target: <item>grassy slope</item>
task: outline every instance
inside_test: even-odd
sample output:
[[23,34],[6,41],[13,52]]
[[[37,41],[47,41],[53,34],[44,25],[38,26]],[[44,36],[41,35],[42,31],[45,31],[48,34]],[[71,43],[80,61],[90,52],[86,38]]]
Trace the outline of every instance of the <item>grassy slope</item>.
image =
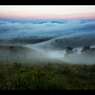
[[24,64],[22,65],[18,63],[9,65],[5,64],[0,64],[0,90],[94,90],[95,88],[95,65],[82,65],[74,64],[64,63],[64,62],[60,64],[58,63],[53,64],[49,62],[48,61],[45,65],[43,61],[43,63],[37,64],[36,63],[32,64]]
[[18,46],[12,46],[14,47],[6,46],[0,46],[0,60],[1,60],[5,62],[7,62],[7,59],[9,63],[12,62],[16,62],[14,61],[21,62],[25,62],[29,61],[42,59],[42,58],[37,51],[34,50],[26,47]]

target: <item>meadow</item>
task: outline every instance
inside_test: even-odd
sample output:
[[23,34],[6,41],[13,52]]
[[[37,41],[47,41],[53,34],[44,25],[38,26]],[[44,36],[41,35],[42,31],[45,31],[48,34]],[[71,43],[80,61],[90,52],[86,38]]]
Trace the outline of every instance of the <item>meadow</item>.
[[23,64],[19,62],[16,62],[8,64],[6,63],[0,62],[0,90],[95,90],[95,64],[91,65],[81,64],[74,64],[63,62],[64,63],[56,62],[47,61],[45,62],[33,62],[29,64],[25,63]]

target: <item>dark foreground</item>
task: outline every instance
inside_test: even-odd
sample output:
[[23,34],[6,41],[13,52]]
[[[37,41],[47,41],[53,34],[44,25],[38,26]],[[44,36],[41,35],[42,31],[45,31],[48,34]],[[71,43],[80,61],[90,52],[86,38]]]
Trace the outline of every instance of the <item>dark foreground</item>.
[[74,64],[64,63],[63,61],[63,64],[58,63],[52,64],[51,62],[43,63],[38,62],[36,63],[28,64],[24,64],[18,63],[8,64],[0,63],[0,90],[95,90],[95,65],[82,65]]

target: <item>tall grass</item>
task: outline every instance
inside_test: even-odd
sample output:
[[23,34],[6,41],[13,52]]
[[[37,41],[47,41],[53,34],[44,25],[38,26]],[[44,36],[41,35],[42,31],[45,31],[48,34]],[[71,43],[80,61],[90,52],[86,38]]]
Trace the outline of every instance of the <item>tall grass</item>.
[[61,63],[55,63],[55,64],[51,62],[47,62],[47,64],[41,63],[39,65],[39,62],[32,64],[23,64],[19,63],[15,62],[17,63],[6,65],[8,64],[0,64],[0,90],[94,90],[95,88],[95,65],[87,65],[75,64],[71,64],[63,62],[63,64]]

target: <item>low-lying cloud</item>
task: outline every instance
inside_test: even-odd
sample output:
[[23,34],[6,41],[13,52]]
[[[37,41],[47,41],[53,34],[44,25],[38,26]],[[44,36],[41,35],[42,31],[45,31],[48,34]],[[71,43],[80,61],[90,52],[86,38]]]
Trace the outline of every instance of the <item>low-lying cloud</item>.
[[[68,21],[66,23],[66,21],[62,24],[58,23],[54,23],[48,22],[40,24],[28,23],[24,24],[15,22],[15,23],[10,22],[6,21],[0,21],[0,38],[12,38],[18,36],[20,37],[33,35],[33,36],[37,35],[35,36],[55,36],[64,35],[68,34],[66,35],[77,33],[83,33],[94,32],[95,30],[95,21],[87,21],[89,22],[85,21],[83,24],[81,21],[77,20],[72,20]],[[7,37],[4,36],[6,33]]]
[[[39,24],[31,23],[25,23],[23,24],[19,22],[20,23],[16,22],[14,23],[7,21],[0,21],[0,40],[8,39],[12,39],[18,37],[23,39],[25,37],[35,36],[42,37],[55,37],[55,38],[49,41],[38,44],[38,45],[42,47],[42,46],[46,48],[48,47],[52,48],[56,47],[60,47],[60,44],[62,48],[66,48],[67,46],[80,47],[86,45],[95,45],[95,22],[94,20],[90,21],[83,21],[85,22],[78,20],[68,20],[70,21],[66,21],[62,23],[56,23],[58,22],[53,23],[51,22],[47,22]],[[55,42],[56,39],[61,39],[61,41],[59,41]]]

